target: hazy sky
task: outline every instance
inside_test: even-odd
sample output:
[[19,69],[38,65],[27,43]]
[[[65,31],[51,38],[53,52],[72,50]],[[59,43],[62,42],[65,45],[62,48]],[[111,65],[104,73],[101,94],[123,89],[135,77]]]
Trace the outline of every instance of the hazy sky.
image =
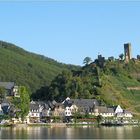
[[111,1],[101,1],[99,2],[90,0],[89,2],[82,0],[82,2],[78,1],[70,0],[66,2],[62,1],[55,1],[51,2],[43,0],[45,1],[28,1],[20,2],[16,1],[12,2],[8,2],[0,1],[0,40],[2,40],[13,43],[29,51],[41,54],[54,59],[61,62],[82,65],[83,59],[87,56],[92,57],[90,58],[95,59],[99,53],[106,57],[110,56],[114,56],[117,58],[120,53],[123,53],[123,44],[127,42],[131,42],[133,48],[132,49],[133,57],[140,53],[140,2],[124,1],[115,2]]

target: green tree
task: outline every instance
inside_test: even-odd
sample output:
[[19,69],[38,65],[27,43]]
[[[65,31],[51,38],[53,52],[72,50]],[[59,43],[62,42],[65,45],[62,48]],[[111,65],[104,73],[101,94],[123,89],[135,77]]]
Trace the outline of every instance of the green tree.
[[82,91],[84,92],[84,98],[86,99],[90,99],[91,95],[89,91],[90,90],[85,89],[87,90]]
[[89,57],[85,57],[83,61],[83,64],[87,65],[91,63],[92,61],[93,60]]
[[99,126],[103,118],[101,115],[98,115],[97,118],[97,122]]
[[19,89],[20,97],[21,102],[20,103],[21,115],[22,121],[25,117],[26,116],[27,116],[29,112],[29,108],[30,100],[28,91],[26,87],[22,86],[21,85]]
[[72,89],[70,87],[71,83],[71,79],[72,75],[71,72],[67,71],[63,71],[62,73],[57,76],[56,77],[52,82],[49,89],[49,93],[51,96],[50,98],[59,100],[64,99],[70,94]]
[[26,87],[22,86],[20,86],[19,89],[20,98],[16,97],[15,97],[13,101],[14,107],[16,111],[16,117],[21,117],[22,120],[24,120],[24,118],[28,115],[29,111],[29,106],[30,102],[29,93]]
[[124,58],[124,54],[123,53],[119,55],[119,57],[122,61]]
[[75,111],[77,110],[74,110],[73,115],[74,123],[76,124],[78,120],[79,116],[81,116],[80,112],[78,111],[80,110]]
[[5,98],[6,94],[6,92],[4,88],[2,87],[0,87],[0,99],[1,101]]

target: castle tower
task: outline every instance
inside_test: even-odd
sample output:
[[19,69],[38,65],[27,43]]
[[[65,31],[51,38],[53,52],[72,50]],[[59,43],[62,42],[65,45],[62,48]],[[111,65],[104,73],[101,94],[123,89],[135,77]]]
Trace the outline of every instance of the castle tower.
[[129,62],[129,61],[131,58],[131,43],[128,43],[124,44],[124,50],[125,62]]

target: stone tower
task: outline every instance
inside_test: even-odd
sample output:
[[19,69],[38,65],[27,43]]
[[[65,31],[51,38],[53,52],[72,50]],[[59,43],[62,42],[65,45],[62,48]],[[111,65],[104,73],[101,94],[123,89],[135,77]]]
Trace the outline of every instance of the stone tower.
[[125,62],[127,62],[128,63],[131,58],[131,43],[128,43],[124,44],[124,50]]

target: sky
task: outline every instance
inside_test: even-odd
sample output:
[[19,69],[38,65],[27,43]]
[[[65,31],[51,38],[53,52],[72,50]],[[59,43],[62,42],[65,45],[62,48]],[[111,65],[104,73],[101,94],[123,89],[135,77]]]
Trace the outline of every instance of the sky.
[[60,0],[50,1],[45,0],[39,1],[28,0],[20,1],[16,0],[10,1],[4,1],[0,0],[0,40],[6,41],[17,45],[23,48],[28,51],[47,56],[56,60],[60,62],[68,64],[83,65],[83,59],[88,56],[92,58],[93,60],[96,59],[98,54],[101,54],[105,57],[113,56],[118,59],[119,54],[124,53],[123,46],[124,43],[130,42],[132,46],[132,55],[134,58],[138,54],[140,54],[140,1],[107,1],[81,0],[76,0],[58,1]]

